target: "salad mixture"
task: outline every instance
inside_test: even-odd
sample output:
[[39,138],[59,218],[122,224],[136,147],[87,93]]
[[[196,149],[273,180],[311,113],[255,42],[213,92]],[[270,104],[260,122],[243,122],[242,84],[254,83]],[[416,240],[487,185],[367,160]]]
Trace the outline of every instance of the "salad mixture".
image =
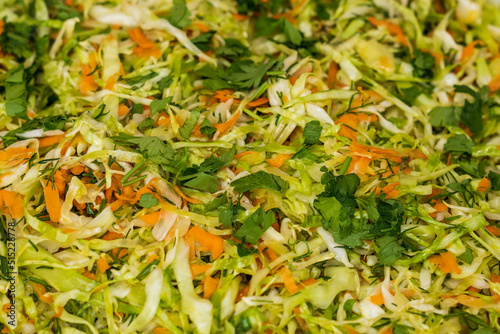
[[349,333],[494,333],[500,329],[500,56],[500,11],[498,3],[481,0],[189,0],[2,0],[0,6],[0,251],[1,333]]

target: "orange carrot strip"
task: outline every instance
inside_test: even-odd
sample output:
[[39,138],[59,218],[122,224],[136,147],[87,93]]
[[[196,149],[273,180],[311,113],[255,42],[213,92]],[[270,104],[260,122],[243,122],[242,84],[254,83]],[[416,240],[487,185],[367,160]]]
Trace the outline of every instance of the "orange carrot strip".
[[200,274],[205,272],[211,268],[213,266],[210,264],[203,265],[195,264],[191,264],[190,267],[193,278]]
[[0,151],[0,168],[7,168],[15,166],[21,164],[25,162],[32,156],[35,151],[35,148],[21,147],[10,147]]
[[378,27],[380,26],[384,26],[391,35],[396,37],[400,43],[401,43],[407,46],[409,45],[409,43],[401,27],[395,24],[388,21],[382,20],[377,20],[377,19],[373,17],[369,17],[368,20],[374,25]]
[[460,267],[458,265],[455,258],[452,253],[448,252],[437,255],[434,255],[430,257],[429,256],[429,261],[432,263],[436,264],[444,273],[452,273],[460,274],[462,271]]
[[244,151],[246,152],[242,152],[237,154],[233,157],[233,159],[237,159],[243,156],[245,156],[256,152],[254,151]]
[[382,292],[380,292],[376,294],[370,296],[370,301],[374,304],[380,306],[383,304],[384,304],[384,298]]
[[93,280],[96,280],[96,278],[95,274],[88,271],[89,270],[84,270],[86,271],[82,273],[82,275]]
[[24,196],[12,191],[4,189],[0,191],[0,207],[4,212],[8,212],[12,218],[19,218],[23,217],[24,213],[24,206],[23,202]]
[[102,273],[103,273],[109,269],[111,267],[105,259],[101,257],[97,262],[97,266],[99,271]]
[[140,28],[129,29],[128,32],[129,36],[141,47],[146,48],[151,48],[155,46],[155,43],[153,42],[146,36],[144,34]]
[[197,241],[203,246],[212,252],[213,259],[217,259],[221,255],[223,251],[223,239],[220,237],[209,233],[199,227],[195,225],[188,231],[187,235],[188,235]]
[[66,134],[60,134],[62,135],[58,135],[40,138],[38,139],[39,143],[39,147],[41,148],[49,146],[56,144],[60,142],[64,139],[65,135]]
[[233,114],[229,120],[224,123],[218,124],[213,125],[217,130],[220,134],[223,134],[230,129],[235,125],[241,113],[241,111],[239,110],[234,114]]
[[327,84],[329,88],[333,89],[337,80],[337,75],[339,68],[338,64],[336,62],[332,61],[329,67],[327,79]]
[[262,97],[258,99],[248,103],[249,108],[250,107],[254,107],[262,105],[270,101],[269,100],[267,97]]
[[53,183],[48,180],[46,180],[43,188],[47,210],[49,214],[51,221],[58,222],[61,216],[61,205],[59,197],[59,193],[56,187]]
[[50,317],[52,318],[50,319],[59,318],[61,317],[64,310],[65,309],[61,306],[59,306],[57,310],[57,313]]
[[196,204],[201,204],[201,202],[199,200],[189,197],[183,193],[182,192],[179,188],[178,186],[173,186],[174,190],[184,199],[189,203]]
[[156,254],[152,254],[148,257],[147,262],[148,264],[154,261],[154,260],[158,260],[159,259],[157,255]]
[[167,329],[158,327],[153,330],[153,333],[156,334],[167,334],[171,332]]
[[159,211],[157,212],[152,213],[145,215],[144,214],[141,218],[145,223],[150,225],[154,225],[158,222],[161,212],[162,211]]
[[47,294],[45,287],[43,285],[36,283],[32,285],[33,286],[37,295],[38,295],[39,299],[46,303],[50,303],[53,301],[53,297],[52,294]]
[[289,294],[293,295],[294,294],[300,290],[295,281],[288,267],[283,267],[280,271],[281,276],[283,280],[285,287]]
[[241,21],[245,20],[249,18],[249,16],[242,14],[241,14],[236,13],[232,15],[235,20],[237,21]]
[[498,237],[499,235],[500,237],[500,228],[494,225],[489,225],[485,227],[485,229],[494,235]]
[[215,292],[217,288],[219,283],[219,279],[217,278],[213,278],[210,276],[206,276],[203,283],[203,298],[205,299],[209,299],[214,292]]
[[276,167],[278,168],[280,167],[288,160],[294,155],[292,154],[278,154],[277,156],[271,159],[267,159],[267,161],[272,167]]
[[481,41],[479,39],[468,44],[463,50],[461,57],[461,63],[463,67],[473,55],[475,46],[477,45],[481,45],[485,44]]
[[490,180],[485,177],[483,177],[479,183],[478,186],[477,190],[482,192],[486,192],[489,189],[490,185]]
[[194,24],[201,32],[206,33],[210,31],[210,29],[204,24],[200,22],[195,22]]
[[129,108],[124,104],[122,102],[119,106],[118,113],[119,116],[123,116],[127,114],[129,112]]
[[80,90],[81,94],[87,95],[91,93],[92,92],[97,90],[99,86],[98,85],[95,81],[92,72],[95,68],[91,68],[88,64],[83,64],[82,62],[81,66],[81,70],[82,74],[80,85]]

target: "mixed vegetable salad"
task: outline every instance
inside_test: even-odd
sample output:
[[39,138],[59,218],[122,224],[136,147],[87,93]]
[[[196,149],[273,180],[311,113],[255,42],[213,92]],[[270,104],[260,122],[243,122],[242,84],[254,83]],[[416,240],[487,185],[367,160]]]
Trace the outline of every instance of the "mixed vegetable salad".
[[[398,333],[494,333],[500,329],[500,53],[500,13],[499,4],[483,0],[189,0],[0,0],[0,238],[1,333]],[[12,261],[7,244],[16,239]]]

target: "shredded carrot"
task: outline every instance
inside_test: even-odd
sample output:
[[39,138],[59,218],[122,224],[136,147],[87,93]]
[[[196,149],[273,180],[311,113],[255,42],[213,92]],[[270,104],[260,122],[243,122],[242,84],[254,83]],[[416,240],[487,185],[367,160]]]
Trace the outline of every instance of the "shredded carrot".
[[293,312],[297,321],[304,332],[308,332],[309,330],[307,324],[303,318],[298,315],[301,314],[300,307],[296,306],[298,307],[294,307]]
[[95,274],[88,271],[89,270],[84,270],[86,271],[82,273],[82,275],[93,280],[96,280],[96,278]]
[[479,183],[477,189],[478,191],[485,192],[489,189],[490,185],[490,182],[488,178],[484,177],[483,177]]
[[380,292],[376,294],[370,296],[370,301],[374,304],[380,306],[384,304],[384,298],[382,292]]
[[22,218],[24,214],[24,206],[23,202],[24,196],[15,192],[4,189],[0,190],[0,210],[11,215],[11,217],[16,219],[18,218]]
[[124,204],[127,204],[127,201],[118,199],[120,200],[118,200],[114,201],[110,206],[112,211],[116,211],[121,208]]
[[56,144],[60,142],[64,139],[65,135],[66,134],[60,134],[62,135],[58,135],[40,138],[38,139],[40,148],[47,147]]
[[319,281],[313,278],[310,278],[300,282],[298,286],[299,286],[299,289],[303,289],[303,288],[314,284],[318,282]]
[[153,42],[146,36],[144,34],[140,28],[129,29],[128,32],[129,36],[141,47],[146,48],[150,48],[155,46],[155,43]]
[[103,273],[109,269],[111,267],[105,259],[101,257],[97,262],[97,267],[100,272]]
[[337,79],[337,75],[339,68],[338,64],[336,62],[332,61],[330,64],[328,72],[327,81],[327,83],[328,87],[332,89],[335,88]]
[[456,297],[456,300],[461,304],[466,305],[464,306],[475,307],[480,308],[488,306],[487,302],[479,298],[467,295],[460,295]]
[[494,92],[500,89],[500,74],[499,74],[489,82],[488,85],[490,92]]
[[121,248],[123,249],[117,248],[113,248],[111,252],[113,255],[114,256],[119,259],[124,257],[128,254],[127,249]]
[[499,235],[500,237],[500,228],[494,225],[489,225],[485,227],[485,229],[494,235],[498,237]]
[[81,66],[82,78],[81,76],[80,90],[81,94],[87,95],[91,93],[92,92],[97,90],[99,86],[98,85],[95,81],[92,72],[95,70],[87,64],[82,63]]
[[237,21],[241,21],[245,20],[249,18],[247,15],[235,13],[231,15],[233,16],[233,18]]
[[377,20],[377,19],[373,17],[369,17],[368,20],[374,25],[378,27],[380,26],[384,26],[391,35],[396,37],[400,43],[407,46],[410,44],[409,43],[401,27],[395,24],[388,21],[382,20]]
[[199,200],[189,197],[183,193],[182,192],[179,188],[178,186],[173,186],[174,189],[179,195],[180,196],[189,203],[196,204],[200,204],[201,202]]
[[11,306],[11,304],[9,303],[7,303],[3,305],[2,308],[2,312],[5,313],[9,313],[9,309]]
[[[377,116],[373,115],[369,115],[362,113],[345,113],[339,118],[334,122],[337,124],[341,124],[341,129],[338,135],[346,137],[356,142],[357,135],[357,131],[358,123],[366,121],[373,122],[377,120]],[[350,107],[356,107],[354,104]],[[362,95],[359,95],[360,100]]]
[[348,334],[359,334],[359,332],[355,330],[352,326],[348,325],[347,325],[343,326],[343,327],[347,333]]
[[267,159],[267,161],[272,167],[276,167],[278,168],[280,167],[288,160],[294,155],[292,154],[278,154],[278,155],[271,159]]
[[167,334],[171,332],[167,329],[158,327],[153,330],[153,333],[156,334]]
[[234,92],[233,90],[226,89],[222,90],[216,91],[216,93],[213,97],[221,102],[226,102],[230,99],[232,99],[234,98],[230,95]]
[[127,114],[129,112],[129,108],[125,104],[121,103],[119,106],[118,113],[119,116],[123,116]]
[[5,24],[3,20],[0,20],[0,35],[3,33],[4,29],[4,24]]
[[155,225],[158,221],[160,217],[161,211],[159,211],[145,215],[144,214],[141,218],[146,224],[151,225]]
[[7,168],[15,166],[23,163],[27,161],[32,156],[36,149],[32,148],[17,146],[19,147],[10,147],[0,151],[0,168]]
[[386,194],[385,199],[393,199],[399,196],[400,192],[399,190],[395,190],[396,187],[400,185],[400,183],[398,182],[393,182],[395,183],[391,183],[387,184],[384,188],[381,188],[377,187],[376,193],[377,197],[382,192],[384,192]]
[[432,255],[429,259],[430,262],[435,264],[445,273],[452,273],[460,274],[462,271],[460,267],[459,267],[453,254],[449,252],[447,252],[437,255]]
[[106,82],[105,89],[113,91],[116,81],[116,77],[120,74],[116,73],[108,78]]
[[220,237],[209,233],[202,229],[198,226],[194,226],[187,232],[186,236],[188,239],[191,238],[200,243],[204,247],[212,252],[213,259],[217,259],[221,255],[223,251],[223,239]]
[[283,280],[285,287],[289,294],[293,295],[294,294],[300,290],[295,281],[288,267],[284,266],[280,271],[281,276]]
[[209,299],[214,292],[216,291],[219,283],[219,279],[217,278],[211,278],[213,277],[207,275],[204,279],[203,282],[203,298],[205,299]]
[[204,24],[200,22],[196,22],[194,23],[193,23],[202,33],[206,33],[210,31],[210,29]]
[[38,295],[39,299],[46,303],[51,303],[53,300],[53,295],[47,293],[45,288],[43,285],[36,283],[32,285],[33,286],[37,295]]
[[477,40],[470,43],[463,49],[461,57],[461,63],[463,67],[469,60],[473,55],[474,51],[476,45],[484,45],[483,41]]
[[271,262],[277,259],[278,257],[274,251],[267,246],[265,245],[261,245],[258,249],[259,253],[264,256],[265,255],[268,257]]
[[152,254],[148,257],[147,262],[148,264],[154,261],[154,260],[158,260],[159,259],[157,255],[156,254]]
[[50,319],[59,318],[61,317],[64,310],[65,309],[61,306],[60,305],[57,309],[57,313],[50,317],[52,318]]
[[269,102],[269,99],[266,97],[262,97],[258,99],[248,103],[248,106],[251,107],[256,107],[265,104]]
[[195,264],[191,264],[190,267],[193,277],[195,277],[200,274],[205,272],[211,268],[213,266],[210,264],[203,265]]
[[234,159],[238,159],[238,158],[251,154],[256,152],[254,151],[247,151],[239,153],[234,156]]
[[71,173],[74,175],[78,175],[82,174],[85,170],[85,166],[81,165],[78,165],[72,168],[71,169]]
[[47,209],[47,211],[49,214],[51,221],[58,222],[61,216],[61,203],[59,197],[59,193],[55,185],[50,180],[46,180],[43,187],[45,200]]
[[229,120],[224,123],[218,124],[213,125],[217,130],[220,134],[223,134],[233,127],[236,123],[241,113],[241,111],[239,110],[234,114],[233,114]]

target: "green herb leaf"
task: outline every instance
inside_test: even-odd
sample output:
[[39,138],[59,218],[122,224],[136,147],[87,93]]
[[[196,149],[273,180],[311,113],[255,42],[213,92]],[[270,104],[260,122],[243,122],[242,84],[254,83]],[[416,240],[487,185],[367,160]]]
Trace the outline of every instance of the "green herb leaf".
[[174,0],[173,2],[174,6],[169,13],[166,18],[170,23],[178,28],[183,28],[187,26],[191,23],[190,17],[191,13],[187,8],[185,0]]
[[211,193],[218,192],[219,188],[216,176],[209,175],[205,173],[200,173],[194,178],[184,183],[184,186],[188,187],[202,191],[205,191]]
[[268,173],[263,171],[259,171],[259,172],[245,176],[234,181],[231,184],[236,192],[243,193],[253,189],[263,188],[267,188],[274,191],[281,192],[288,190],[288,183],[284,181],[281,177],[274,175]]
[[251,54],[248,48],[242,44],[239,40],[233,38],[225,39],[225,45],[219,47],[215,50],[215,54],[229,59],[234,60],[244,57],[250,56]]
[[[191,42],[197,46],[201,51],[206,52],[212,49],[213,48],[209,45],[212,43],[212,39],[216,32],[217,31],[208,31],[208,32],[200,34],[200,35],[192,39]],[[218,47],[217,50],[219,49]]]
[[429,120],[431,125],[435,127],[454,126],[459,126],[460,120],[460,116],[462,112],[462,107],[455,107],[451,106],[449,107],[436,107],[431,110],[429,114],[430,118]]
[[138,128],[140,131],[144,131],[153,127],[154,125],[154,121],[151,117],[147,117],[139,124]]
[[170,102],[172,101],[173,97],[169,96],[169,97],[159,100],[153,100],[150,105],[151,116],[152,115],[156,114],[155,113],[163,111]]
[[148,193],[144,194],[142,194],[139,201],[139,205],[144,208],[150,208],[154,206],[158,205],[159,202],[158,201],[152,194]]
[[23,119],[27,119],[27,97],[26,86],[24,80],[24,65],[22,64],[7,72],[5,84],[6,96],[6,101],[5,106],[8,116],[18,117]]
[[448,139],[444,146],[444,151],[449,151],[453,154],[459,154],[466,153],[471,154],[474,144],[470,138],[464,134],[460,134],[455,136]]
[[379,254],[379,259],[380,263],[386,266],[390,266],[403,255],[404,249],[398,242],[397,238],[394,236],[383,236],[376,239],[380,249]]
[[484,127],[482,117],[482,108],[483,104],[482,95],[483,88],[478,92],[476,92],[467,86],[461,85],[454,85],[455,92],[468,94],[474,98],[472,102],[466,100],[462,109],[461,118],[462,123],[468,127],[472,133],[478,133],[482,131]]
[[499,191],[500,189],[500,174],[490,171],[488,175],[491,185],[491,189],[495,191]]
[[203,135],[208,136],[210,136],[216,132],[216,128],[212,126],[212,124],[205,118],[201,124],[200,131]]
[[318,143],[321,135],[322,127],[319,121],[312,121],[307,123],[304,129],[303,136],[304,134],[304,144],[309,145],[314,145]]
[[414,68],[413,72],[416,77],[425,78],[429,78],[433,77],[433,70],[435,63],[435,58],[430,53],[417,49],[415,52],[415,56],[411,62]]
[[298,29],[293,25],[286,19],[282,18],[282,28],[285,34],[289,41],[293,43],[295,45],[300,45],[302,41],[302,36]]
[[180,129],[179,127],[179,134],[186,139],[189,139],[191,133],[196,125],[201,114],[199,110],[192,110],[189,117],[186,120],[184,124]]
[[459,256],[458,257],[459,259],[468,264],[471,264],[474,258],[474,256],[472,250],[469,248],[467,248],[465,252]]
[[275,219],[274,215],[272,211],[265,212],[262,208],[258,208],[252,215],[248,217],[239,229],[233,236],[235,238],[253,244],[257,244],[260,238],[265,231],[274,223]]

